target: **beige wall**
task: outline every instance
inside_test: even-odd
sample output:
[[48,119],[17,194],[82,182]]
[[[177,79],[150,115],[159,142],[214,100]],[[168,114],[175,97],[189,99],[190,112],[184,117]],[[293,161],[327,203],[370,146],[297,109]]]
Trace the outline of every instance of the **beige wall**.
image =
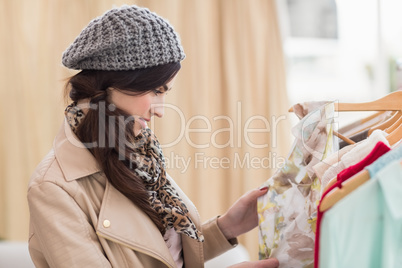
[[[51,147],[54,136],[61,122],[65,105],[62,93],[65,78],[75,73],[61,66],[61,54],[91,19],[115,5],[136,3],[147,7],[168,19],[179,33],[187,56],[173,91],[167,97],[168,108],[163,119],[156,120],[154,129],[162,144],[167,144],[177,140],[175,145],[164,148],[170,174],[194,202],[204,220],[217,214],[222,214],[240,195],[264,182],[283,158],[290,147],[289,140],[290,133],[286,113],[288,106],[286,92],[284,62],[275,9],[274,0],[175,0],[141,1],[83,0],[0,0],[0,74],[1,88],[0,123],[0,237],[12,240],[27,240],[29,214],[26,199],[26,191],[29,178],[35,167]],[[256,230],[239,238],[250,252],[252,259],[256,259],[258,243]],[[205,129],[203,133],[190,133],[188,129]],[[183,169],[182,160],[189,161],[188,170]],[[269,128],[269,131],[259,133],[253,129]],[[268,146],[264,148],[256,148],[255,144]],[[244,129],[252,131],[245,134]],[[210,130],[206,129],[210,123]]]

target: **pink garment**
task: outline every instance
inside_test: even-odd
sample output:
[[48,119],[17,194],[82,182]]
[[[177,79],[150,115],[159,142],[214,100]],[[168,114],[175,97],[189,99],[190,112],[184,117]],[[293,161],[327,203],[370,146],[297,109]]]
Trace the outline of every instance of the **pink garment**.
[[378,142],[383,142],[385,145],[390,146],[386,138],[386,133],[381,130],[375,130],[367,139],[362,141],[358,143],[348,152],[343,155],[338,163],[327,169],[321,179],[322,185],[327,185],[331,179],[337,176],[338,173],[352,165],[353,165],[361,161],[364,157],[368,155]]
[[167,246],[171,254],[174,261],[175,261],[176,265],[178,268],[182,268],[183,266],[182,246],[181,235],[176,232],[172,227],[165,232],[164,239]]
[[313,166],[313,169],[318,178],[321,180],[321,187],[326,187],[327,183],[323,183],[323,177],[326,171],[333,166],[337,165],[337,164],[341,159],[342,156],[347,153],[354,148],[357,144],[353,144],[345,147],[340,150],[333,153],[325,159]]

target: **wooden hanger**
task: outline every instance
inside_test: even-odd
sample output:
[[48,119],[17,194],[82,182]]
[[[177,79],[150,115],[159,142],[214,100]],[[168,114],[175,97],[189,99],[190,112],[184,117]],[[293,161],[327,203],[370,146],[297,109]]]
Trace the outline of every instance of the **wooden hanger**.
[[[386,120],[390,118],[384,119],[388,116],[384,115],[384,113],[389,113],[389,111],[377,111],[377,112],[367,117],[360,119],[355,122],[361,125],[360,127],[358,126],[355,127],[350,130],[346,131],[349,135],[342,134],[345,136],[350,137],[357,134],[370,129],[378,125]],[[344,127],[343,127],[338,130],[342,133],[344,133],[342,131]],[[382,119],[378,119],[379,117],[383,117]],[[376,122],[373,121],[377,118]],[[365,124],[367,125],[363,127],[364,123]],[[373,122],[370,123],[371,119]],[[395,113],[395,112],[396,111],[392,112]],[[391,116],[393,115],[392,113]]]
[[[390,128],[393,128],[392,131],[386,138],[391,146],[392,146],[401,141],[402,137],[402,117]],[[395,125],[395,129],[394,127]]]
[[402,115],[402,111],[396,111],[398,112],[394,112],[392,116],[387,120],[381,123],[377,124],[369,129],[368,134],[370,136],[374,130],[381,129],[379,130],[384,130],[392,126]]
[[393,133],[399,126],[402,122],[402,117],[400,118],[398,118],[392,125],[385,129],[385,132],[389,134]]
[[[335,107],[335,111],[402,111],[402,91],[397,91],[390,93],[383,97],[374,101],[369,102],[357,103],[346,103],[334,102]],[[293,112],[293,107],[289,108],[289,112]]]
[[326,211],[334,205],[343,198],[352,192],[360,186],[366,182],[370,180],[370,175],[368,171],[367,170],[363,170],[358,173],[342,183],[342,188],[335,188],[329,193],[321,200],[319,210],[322,212]]
[[[335,111],[397,111],[402,112],[402,91],[397,91],[390,93],[383,97],[374,101],[369,102],[357,103],[344,103],[334,102]],[[351,140],[343,136],[336,132],[334,134],[349,144],[353,144]],[[399,133],[392,135],[392,141],[398,138]],[[293,107],[289,108],[289,112],[294,112]],[[402,128],[400,131],[402,132]]]
[[338,111],[402,111],[402,91],[396,91],[391,93],[390,93],[383,97],[374,101],[361,103],[339,103],[335,102],[335,110]]
[[379,111],[367,117],[360,120],[361,123],[364,123],[374,119],[379,116],[385,113],[386,112],[388,111]]
[[351,145],[351,144],[355,144],[355,141],[354,141],[350,139],[335,131],[333,131],[333,134],[347,143]]

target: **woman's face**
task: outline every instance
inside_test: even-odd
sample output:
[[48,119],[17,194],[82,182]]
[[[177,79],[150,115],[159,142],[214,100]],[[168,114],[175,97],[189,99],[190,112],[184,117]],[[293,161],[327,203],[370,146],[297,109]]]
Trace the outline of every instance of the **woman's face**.
[[152,116],[162,117],[164,113],[164,106],[165,97],[168,91],[172,88],[176,78],[176,75],[165,85],[150,92],[143,95],[133,96],[129,92],[122,90],[111,89],[109,93],[110,101],[112,103],[118,108],[133,116],[135,119],[134,130],[134,134],[138,135],[142,129],[147,127],[147,122],[149,122]]

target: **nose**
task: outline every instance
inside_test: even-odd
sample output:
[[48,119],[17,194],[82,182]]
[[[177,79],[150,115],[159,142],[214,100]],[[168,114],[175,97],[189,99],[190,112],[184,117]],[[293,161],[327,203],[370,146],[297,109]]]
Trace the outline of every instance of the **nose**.
[[152,114],[160,118],[162,118],[164,114],[164,104],[162,103],[160,104],[155,104],[153,105]]
[[164,99],[164,94],[160,96],[157,101],[155,101],[152,105],[152,109],[151,109],[152,114],[160,118],[163,117],[164,113],[164,103],[165,97]]

